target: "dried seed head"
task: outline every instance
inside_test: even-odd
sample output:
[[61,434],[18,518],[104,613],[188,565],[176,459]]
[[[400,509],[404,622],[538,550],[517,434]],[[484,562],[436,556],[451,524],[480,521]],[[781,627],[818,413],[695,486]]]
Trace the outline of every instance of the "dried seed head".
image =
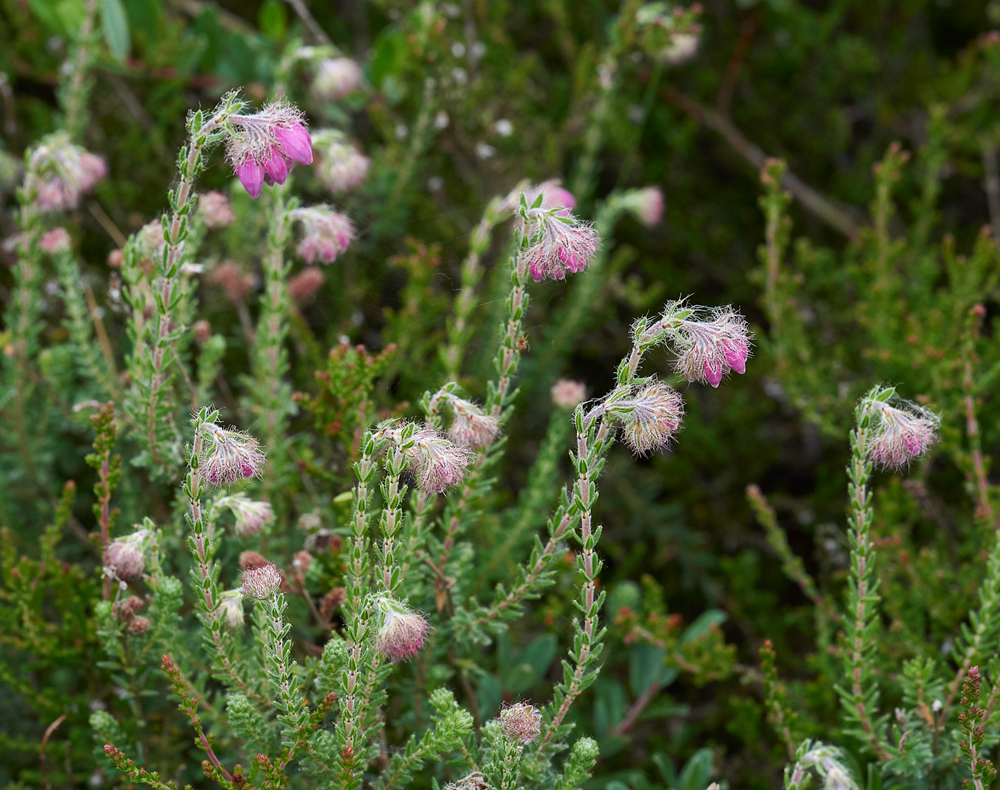
[[468,451],[455,445],[436,431],[425,426],[414,433],[411,446],[404,451],[405,458],[421,489],[429,492],[440,493],[461,483],[471,457]]
[[386,597],[379,597],[374,602],[374,608],[378,621],[375,637],[375,649],[390,661],[411,659],[422,649],[429,626],[422,614],[414,612],[397,600]]
[[608,411],[617,414],[623,425],[624,440],[634,454],[643,456],[660,450],[667,446],[679,428],[684,415],[684,404],[682,398],[674,389],[660,382],[652,382],[635,387],[629,398],[617,401]]
[[342,57],[320,60],[311,89],[316,98],[321,100],[334,101],[344,98],[358,88],[362,81],[361,69],[354,60]]
[[26,196],[43,213],[75,209],[82,195],[91,191],[97,183],[106,176],[107,170],[103,159],[72,143],[68,133],[58,132],[44,138],[29,156],[26,172],[25,187]]
[[524,745],[534,742],[540,733],[541,727],[541,713],[534,707],[526,703],[517,703],[502,710],[499,717],[501,730],[510,738],[518,741]]
[[241,494],[220,498],[216,504],[220,507],[229,508],[235,517],[235,534],[241,537],[247,537],[255,534],[274,517],[271,505],[267,502],[261,501],[253,501]]
[[899,469],[906,466],[912,461],[921,456],[937,442],[940,419],[936,414],[915,404],[897,400],[895,406],[872,398],[868,404],[873,422],[871,438],[866,448],[867,458],[883,468]]
[[350,191],[364,181],[371,163],[369,158],[365,156],[340,132],[329,130],[321,130],[314,135],[313,140],[314,149],[317,155],[315,170],[320,181],[334,194]]
[[208,482],[216,486],[223,486],[255,477],[259,477],[262,473],[265,457],[256,439],[242,432],[224,429],[211,423],[204,423],[202,427],[205,444],[200,460],[200,468]]
[[560,408],[571,412],[578,405],[586,400],[586,387],[582,382],[566,379],[559,379],[550,391],[553,404]]
[[241,592],[246,596],[255,600],[266,600],[278,592],[282,585],[283,579],[282,574],[274,564],[269,563],[262,566],[247,569],[244,573],[242,579]]
[[461,398],[453,397],[449,400],[453,410],[453,419],[448,431],[448,436],[451,441],[458,446],[474,450],[489,446],[499,433],[500,428],[498,419],[490,415],[484,414],[480,408],[474,404]]
[[109,544],[104,553],[103,563],[105,568],[113,573],[115,577],[121,580],[131,580],[139,578],[144,570],[144,552],[151,534],[148,530],[139,529],[129,535],[118,539]]
[[[740,374],[744,373],[751,344],[751,336],[745,319],[730,306],[713,310],[709,320],[697,320],[697,312],[674,327],[672,338],[678,357],[675,363],[676,370],[690,382],[698,381],[718,387],[726,373],[731,370]],[[668,303],[665,315],[669,315],[676,310],[677,303]]]
[[344,587],[337,587],[329,591],[323,598],[320,605],[320,614],[327,622],[331,621],[335,610],[346,601],[346,591]]
[[124,601],[120,602],[114,606],[114,611],[116,616],[128,623],[145,604],[145,602],[136,596],[130,596]]
[[304,125],[302,113],[296,108],[280,101],[266,106],[257,113],[250,115],[233,115],[229,117],[230,133],[227,143],[227,156],[237,176],[252,198],[258,197],[264,184],[281,184],[286,180],[287,174],[294,162],[312,164],[311,138]]
[[301,302],[314,296],[325,281],[325,277],[321,270],[315,267],[310,266],[289,280],[288,285],[289,296],[296,302]]
[[297,247],[298,254],[308,263],[330,263],[349,246],[355,237],[355,230],[349,217],[325,205],[296,209],[291,214],[291,219],[300,221],[304,234],[303,238]]
[[208,229],[219,229],[227,227],[233,223],[235,219],[228,197],[217,191],[209,191],[198,198],[198,213]]
[[525,234],[530,240],[528,246],[521,253],[525,258],[528,271],[536,282],[544,279],[563,280],[568,273],[577,273],[583,271],[595,254],[601,239],[591,226],[576,219],[573,215],[558,209],[543,209],[539,208],[520,209],[525,225]]
[[242,627],[244,623],[243,592],[239,589],[222,593],[220,602],[216,612],[217,617],[221,617],[227,629],[234,630]]
[[136,635],[147,632],[151,626],[151,621],[147,618],[143,616],[134,616],[129,622],[127,628],[128,633],[132,635]]

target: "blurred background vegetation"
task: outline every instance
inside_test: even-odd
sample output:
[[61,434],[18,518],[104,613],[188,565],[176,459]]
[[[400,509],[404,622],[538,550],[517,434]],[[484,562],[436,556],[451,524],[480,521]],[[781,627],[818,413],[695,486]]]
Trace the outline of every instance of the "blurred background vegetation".
[[[367,183],[341,202],[359,227],[359,241],[329,269],[322,290],[300,307],[302,327],[292,329],[294,387],[314,393],[312,370],[345,338],[377,351],[396,343],[374,394],[381,408],[416,401],[442,378],[439,350],[468,241],[488,202],[524,179],[563,178],[587,218],[613,190],[658,185],[665,197],[664,219],[652,230],[625,216],[605,242],[608,259],[585,315],[568,316],[561,284],[535,288],[519,401],[503,475],[521,483],[550,417],[547,389],[558,375],[581,379],[593,395],[608,389],[633,317],[687,293],[707,305],[735,304],[751,319],[760,344],[745,377],[711,394],[691,386],[684,430],[673,453],[636,463],[621,451],[607,463],[601,504],[610,618],[618,615],[601,680],[587,695],[577,722],[602,742],[595,787],[702,789],[712,777],[738,788],[773,788],[786,755],[764,707],[758,650],[770,638],[789,691],[812,711],[797,724],[800,735],[821,733],[837,719],[828,631],[813,602],[791,581],[746,500],[745,486],[756,483],[771,502],[791,547],[830,598],[840,600],[846,568],[845,535],[847,436],[855,398],[881,379],[945,414],[943,450],[906,484],[888,474],[879,478],[875,531],[890,548],[883,582],[889,655],[942,654],[942,642],[964,617],[981,574],[983,507],[972,502],[963,394],[978,398],[981,439],[986,456],[998,448],[997,406],[991,397],[997,258],[988,229],[1000,230],[1000,43],[987,32],[1000,24],[998,0],[709,1],[685,12],[699,43],[689,59],[650,57],[638,3],[607,0],[456,0],[452,3],[345,0],[310,5],[311,23],[282,1],[124,0],[105,5],[105,45],[97,60],[85,147],[108,158],[109,175],[71,220],[112,339],[124,339],[126,312],[114,299],[108,254],[163,209],[187,113],[238,85],[257,100],[269,94],[280,55],[295,37],[318,45],[321,34],[363,66],[367,87],[337,106],[315,100],[304,77],[289,84],[312,124],[343,127],[374,162]],[[84,9],[81,0],[0,0],[0,88],[3,150],[15,157],[55,126],[57,73]],[[17,553],[37,553],[35,534],[51,520],[64,481],[75,480],[78,494],[69,522],[89,526],[93,472],[83,463],[92,437],[83,417],[54,416],[41,475],[28,480],[6,460],[0,520],[14,530]],[[501,639],[484,699],[520,697],[553,681],[554,633],[567,633],[572,581],[569,570],[514,646]],[[0,782],[38,783],[38,742],[52,718],[13,695],[0,707]],[[502,233],[489,250],[468,372],[486,370],[499,302],[495,272],[506,251]],[[230,398],[241,398],[240,319],[221,288],[205,281],[198,292],[214,329],[229,339]],[[124,477],[119,496],[123,522],[170,512],[170,497],[137,472]],[[66,730],[85,745],[89,682],[53,673],[49,681],[74,704]],[[784,159],[790,200],[760,180],[767,156]],[[14,158],[1,184],[3,236],[13,235]],[[256,253],[235,225],[226,252],[253,272]],[[230,194],[231,173],[216,154],[201,184]],[[304,174],[297,185],[306,198],[326,200],[318,179]],[[963,360],[974,359],[976,385],[963,389]],[[313,431],[313,413],[302,409],[292,430]],[[582,332],[571,344],[558,334],[565,320]],[[0,268],[0,300],[8,300],[12,277]],[[101,764],[81,747],[77,772]],[[974,328],[966,316],[975,302],[986,307]],[[89,562],[83,544],[65,560]],[[237,213],[248,199],[232,191]],[[260,283],[246,298],[254,311]]]

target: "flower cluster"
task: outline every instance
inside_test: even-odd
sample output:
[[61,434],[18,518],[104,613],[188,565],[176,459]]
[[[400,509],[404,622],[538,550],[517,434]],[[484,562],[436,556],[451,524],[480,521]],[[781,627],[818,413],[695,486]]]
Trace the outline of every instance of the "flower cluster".
[[390,661],[405,660],[413,657],[422,649],[429,627],[425,618],[420,614],[412,611],[402,603],[389,597],[380,596],[373,603],[374,613],[376,617],[375,648],[379,653]]
[[586,400],[586,387],[582,382],[566,379],[560,379],[551,388],[550,393],[553,404],[559,408],[570,411],[576,408],[576,406]]
[[580,221],[567,211],[556,208],[546,209],[539,206],[520,210],[525,227],[524,232],[529,241],[527,247],[521,254],[525,257],[528,271],[536,282],[544,279],[563,280],[568,273],[578,273],[584,270],[595,254],[600,242],[600,235],[588,224]]
[[355,61],[349,58],[339,57],[321,60],[318,65],[312,87],[312,91],[315,97],[321,100],[334,101],[344,98],[353,92],[361,85],[362,79],[361,69]]
[[291,212],[292,219],[300,222],[304,235],[297,247],[297,252],[309,264],[322,263],[327,264],[333,262],[339,254],[345,250],[354,239],[355,235],[353,224],[348,216],[324,205],[297,209]]
[[880,466],[887,468],[901,468],[921,456],[937,442],[940,419],[936,414],[915,404],[896,400],[897,406],[872,397],[865,406],[873,421],[871,438],[866,447],[867,458]]
[[425,491],[440,493],[461,483],[470,460],[470,453],[465,449],[454,444],[432,428],[425,426],[415,431],[404,451],[404,455],[408,466],[417,481],[418,486]]
[[322,183],[333,193],[340,193],[350,191],[364,181],[371,163],[369,158],[365,156],[339,132],[331,130],[322,130],[313,135],[313,145],[316,155],[315,172]]
[[[708,320],[697,320],[697,308],[689,317],[682,320],[672,330],[672,336],[678,355],[675,365],[678,372],[691,382],[698,381],[718,387],[727,371],[731,370],[739,374],[744,373],[751,343],[751,337],[745,318],[727,305],[714,310]],[[669,316],[677,310],[678,302],[668,304],[665,315]]]
[[453,420],[447,431],[447,435],[452,442],[460,447],[476,450],[484,448],[490,445],[499,433],[500,428],[498,419],[491,415],[485,414],[475,403],[450,395],[449,402],[453,412]]
[[110,543],[105,550],[103,558],[104,568],[120,580],[131,580],[139,578],[145,569],[145,559],[144,554],[151,535],[150,531],[145,529],[139,529],[129,535],[118,539]]
[[204,439],[207,444],[201,455],[200,466],[207,480],[213,485],[221,486],[260,476],[265,461],[265,457],[256,439],[242,432],[221,428],[211,423],[206,423],[202,425]]
[[26,191],[30,195],[34,192],[34,205],[43,213],[70,210],[77,206],[82,195],[91,191],[97,183],[106,176],[107,169],[103,159],[72,143],[68,134],[57,132],[47,137],[30,155],[27,165]]
[[266,105],[260,112],[250,115],[230,115],[229,120],[232,127],[227,142],[227,156],[237,176],[252,198],[257,198],[264,184],[283,184],[293,163],[311,164],[313,159],[310,136],[304,125],[302,113],[296,108],[281,101]]
[[273,563],[266,564],[254,567],[250,567],[244,571],[240,590],[243,595],[255,600],[266,600],[279,591],[284,580],[283,575]]
[[643,456],[666,447],[680,426],[685,411],[682,397],[672,388],[661,382],[654,381],[636,386],[628,398],[616,401],[609,409],[609,413],[617,414],[622,423],[625,442],[635,454]]
[[254,535],[273,518],[273,511],[271,506],[268,502],[260,501],[253,501],[241,494],[223,497],[216,502],[217,507],[227,507],[235,517],[235,534],[242,537]]
[[228,198],[224,195],[216,191],[210,191],[200,196],[198,200],[198,214],[208,229],[218,229],[228,227],[236,220]]
[[540,733],[541,727],[541,713],[534,707],[526,703],[517,703],[502,710],[499,717],[500,727],[504,734],[508,737],[518,741],[524,746],[535,741]]
[[39,243],[39,247],[45,252],[51,254],[55,254],[69,251],[70,247],[70,237],[67,231],[61,227],[56,227],[44,233]]

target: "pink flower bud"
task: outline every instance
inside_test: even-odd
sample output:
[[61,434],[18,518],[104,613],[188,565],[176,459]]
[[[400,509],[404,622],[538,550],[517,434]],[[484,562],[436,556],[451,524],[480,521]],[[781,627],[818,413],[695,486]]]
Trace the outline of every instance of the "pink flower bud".
[[574,409],[586,399],[586,390],[585,386],[582,382],[565,379],[559,379],[550,391],[553,404],[562,409],[569,411]]
[[664,209],[664,199],[661,190],[656,187],[647,187],[638,190],[626,197],[626,201],[633,210],[637,219],[647,227],[652,227],[658,224],[662,217]]
[[270,155],[265,160],[263,164],[266,173],[276,184],[283,184],[287,178],[288,170],[285,158],[275,149],[271,149]]
[[541,732],[541,713],[534,707],[526,703],[517,703],[502,710],[499,717],[501,730],[509,738],[519,741],[523,746],[535,741]]
[[637,386],[628,398],[617,401],[608,408],[608,412],[617,416],[622,422],[625,442],[635,454],[644,456],[651,452],[656,452],[667,446],[681,425],[684,412],[683,400],[675,390],[661,382],[652,382]]
[[373,608],[376,618],[375,649],[390,661],[406,660],[418,654],[423,647],[429,625],[422,615],[411,610],[399,601],[386,597],[379,597],[374,602]]
[[277,593],[282,584],[283,578],[281,573],[274,564],[269,563],[262,566],[247,569],[243,575],[241,589],[242,594],[255,600],[265,600]]
[[316,76],[312,86],[312,91],[317,98],[330,101],[335,101],[345,97],[358,88],[362,80],[362,73],[357,63],[349,58],[341,57],[320,61]]
[[110,543],[104,552],[103,563],[105,568],[113,573],[115,577],[121,580],[131,580],[140,578],[144,570],[144,551],[151,533],[144,529],[140,529],[130,535],[118,539]]
[[200,462],[200,468],[206,479],[213,485],[220,486],[231,484],[249,478],[260,476],[265,462],[265,456],[260,450],[256,439],[238,431],[223,429],[211,423],[204,423],[202,427],[205,445]]
[[265,168],[252,159],[248,158],[241,163],[237,168],[236,172],[239,179],[244,187],[252,198],[257,198],[262,190],[265,174]]
[[425,427],[416,431],[412,437],[411,444],[404,452],[407,463],[420,488],[425,491],[440,493],[463,482],[466,468],[470,460],[470,455],[468,451],[455,445],[431,428]]
[[500,427],[497,418],[483,413],[475,404],[457,397],[451,397],[450,402],[453,412],[453,418],[452,423],[448,430],[448,437],[456,445],[474,450],[484,448],[490,445],[499,433]]
[[898,469],[904,467],[930,449],[938,440],[937,430],[941,419],[929,410],[905,401],[897,401],[899,407],[871,398],[866,409],[871,415],[871,437],[865,450],[867,458],[882,467]]
[[282,154],[292,160],[307,165],[312,164],[313,160],[312,141],[309,133],[301,123],[295,123],[286,128],[280,126],[275,129],[275,136],[278,141],[279,148]]
[[200,196],[198,202],[198,213],[207,227],[211,229],[218,229],[227,227],[236,219],[231,207],[228,198],[224,195],[216,191],[210,191]]
[[694,308],[691,316],[677,322],[671,317],[679,308],[678,303],[674,302],[667,305],[663,323],[671,329],[670,339],[679,355],[675,363],[676,370],[690,382],[699,381],[717,388],[727,372],[731,370],[744,374],[751,340],[745,318],[728,306],[714,310],[708,320],[699,320],[698,315],[704,308]]
[[325,281],[324,275],[318,268],[312,267],[307,267],[297,275],[291,278],[288,283],[288,288],[289,294],[295,302],[301,302],[313,296],[318,291]]

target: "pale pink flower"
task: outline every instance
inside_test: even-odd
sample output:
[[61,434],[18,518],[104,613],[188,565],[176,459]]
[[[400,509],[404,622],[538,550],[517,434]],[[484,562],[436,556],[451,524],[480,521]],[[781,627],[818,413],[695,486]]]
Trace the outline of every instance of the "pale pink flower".
[[308,263],[330,263],[354,241],[355,232],[352,222],[348,216],[324,205],[297,209],[291,212],[291,218],[301,223],[304,235],[297,247],[298,254]]
[[289,294],[294,301],[299,302],[303,301],[313,296],[318,291],[325,281],[322,271],[315,267],[307,267],[301,272],[290,279],[288,283],[288,290]]
[[543,197],[541,207],[546,210],[557,209],[564,209],[566,214],[570,213],[576,206],[576,199],[562,184],[560,179],[550,179],[526,190],[525,199],[530,207],[540,193]]
[[32,152],[28,160],[25,188],[28,198],[34,202],[38,210],[45,213],[72,209],[77,206],[82,195],[91,191],[97,183],[107,175],[107,169],[103,159],[72,143],[68,134],[64,132],[57,132],[46,137]]
[[469,451],[456,445],[431,428],[424,427],[417,430],[411,438],[409,447],[404,450],[405,459],[419,486],[424,491],[440,493],[461,483],[470,459]]
[[200,469],[209,483],[218,486],[223,486],[261,475],[265,459],[256,439],[239,431],[223,429],[211,423],[204,423],[202,427],[205,444],[200,461]]
[[461,778],[458,782],[447,785],[445,790],[490,790],[490,786],[482,773],[477,770]]
[[519,741],[523,746],[535,741],[540,734],[542,717],[540,712],[530,704],[524,703],[517,703],[502,710],[499,717],[500,727],[504,734],[510,738]]
[[364,181],[370,166],[370,160],[348,141],[342,133],[331,130],[322,130],[313,135],[313,144],[317,156],[315,166],[316,174],[323,184],[333,193],[340,193],[350,191]]
[[61,227],[57,227],[44,233],[39,243],[40,248],[45,252],[51,254],[66,252],[70,250],[70,237],[67,231]]
[[312,85],[312,91],[316,97],[322,100],[335,101],[343,98],[356,90],[362,82],[362,71],[356,62],[349,58],[339,57],[320,61],[315,78]]
[[311,138],[304,125],[303,116],[300,110],[281,101],[266,105],[260,112],[250,115],[231,115],[228,120],[232,126],[227,143],[227,156],[237,176],[252,198],[258,197],[264,184],[280,184],[284,182],[293,163],[312,164]]
[[660,58],[669,65],[678,65],[691,59],[697,52],[699,44],[699,38],[696,34],[679,32],[671,36],[670,43],[660,52]]
[[216,616],[221,618],[228,629],[234,630],[242,627],[244,623],[243,592],[240,588],[222,593],[220,602],[216,612]]
[[[751,336],[745,319],[730,306],[715,309],[708,320],[697,320],[696,315],[681,321],[674,329],[672,338],[679,356],[675,363],[676,370],[690,382],[698,381],[718,387],[726,373],[731,370],[739,374],[744,373],[751,343]],[[668,313],[677,306],[675,302],[667,306]]]
[[262,566],[248,568],[243,574],[241,588],[242,594],[254,600],[266,600],[275,594],[281,587],[283,580],[282,574],[274,564],[270,563]]
[[586,387],[582,382],[566,379],[560,379],[551,388],[550,393],[553,404],[559,408],[570,411],[576,408],[576,406],[586,400]]
[[429,626],[425,618],[420,613],[414,612],[397,600],[385,596],[375,599],[374,606],[376,619],[375,642],[375,649],[383,656],[391,661],[405,660],[413,657],[419,653],[423,646]]
[[133,533],[118,539],[110,543],[105,550],[103,558],[104,568],[113,572],[115,577],[121,580],[132,580],[141,577],[145,566],[144,552],[151,533],[144,529],[139,529]]
[[526,258],[528,271],[536,282],[544,279],[563,280],[568,273],[577,273],[583,271],[595,254],[600,242],[599,234],[590,225],[580,221],[570,214],[563,215],[558,209],[529,208],[521,211],[525,225],[525,232],[529,239],[529,246],[520,253]]
[[210,191],[200,196],[198,202],[198,212],[206,226],[210,229],[218,229],[227,227],[233,223],[235,219],[228,197],[217,191]]
[[652,227],[658,224],[662,218],[664,210],[664,198],[661,190],[656,187],[648,187],[635,190],[625,196],[625,203],[633,212],[640,223],[647,227]]
[[242,537],[247,537],[255,534],[273,518],[273,510],[269,502],[259,501],[253,501],[241,494],[224,497],[217,501],[217,506],[228,508],[233,514],[235,518],[235,534]]
[[636,386],[630,396],[616,402],[608,408],[609,413],[617,415],[622,423],[625,442],[635,454],[643,456],[660,450],[667,446],[679,428],[683,418],[684,406],[682,398],[674,389],[660,382],[651,382]]
[[880,400],[871,399],[869,409],[873,423],[871,427],[871,438],[865,450],[868,459],[883,467],[894,469],[904,467],[925,453],[937,442],[940,418],[929,410],[908,402],[896,400],[896,407]]
[[245,272],[240,264],[228,259],[212,269],[206,279],[221,286],[230,300],[235,304],[240,303],[249,291],[253,289],[255,282],[253,275]]
[[448,431],[448,437],[456,445],[474,450],[484,448],[490,445],[499,433],[500,428],[498,419],[494,416],[485,414],[478,406],[466,400],[452,396],[449,400],[453,411],[453,419]]

